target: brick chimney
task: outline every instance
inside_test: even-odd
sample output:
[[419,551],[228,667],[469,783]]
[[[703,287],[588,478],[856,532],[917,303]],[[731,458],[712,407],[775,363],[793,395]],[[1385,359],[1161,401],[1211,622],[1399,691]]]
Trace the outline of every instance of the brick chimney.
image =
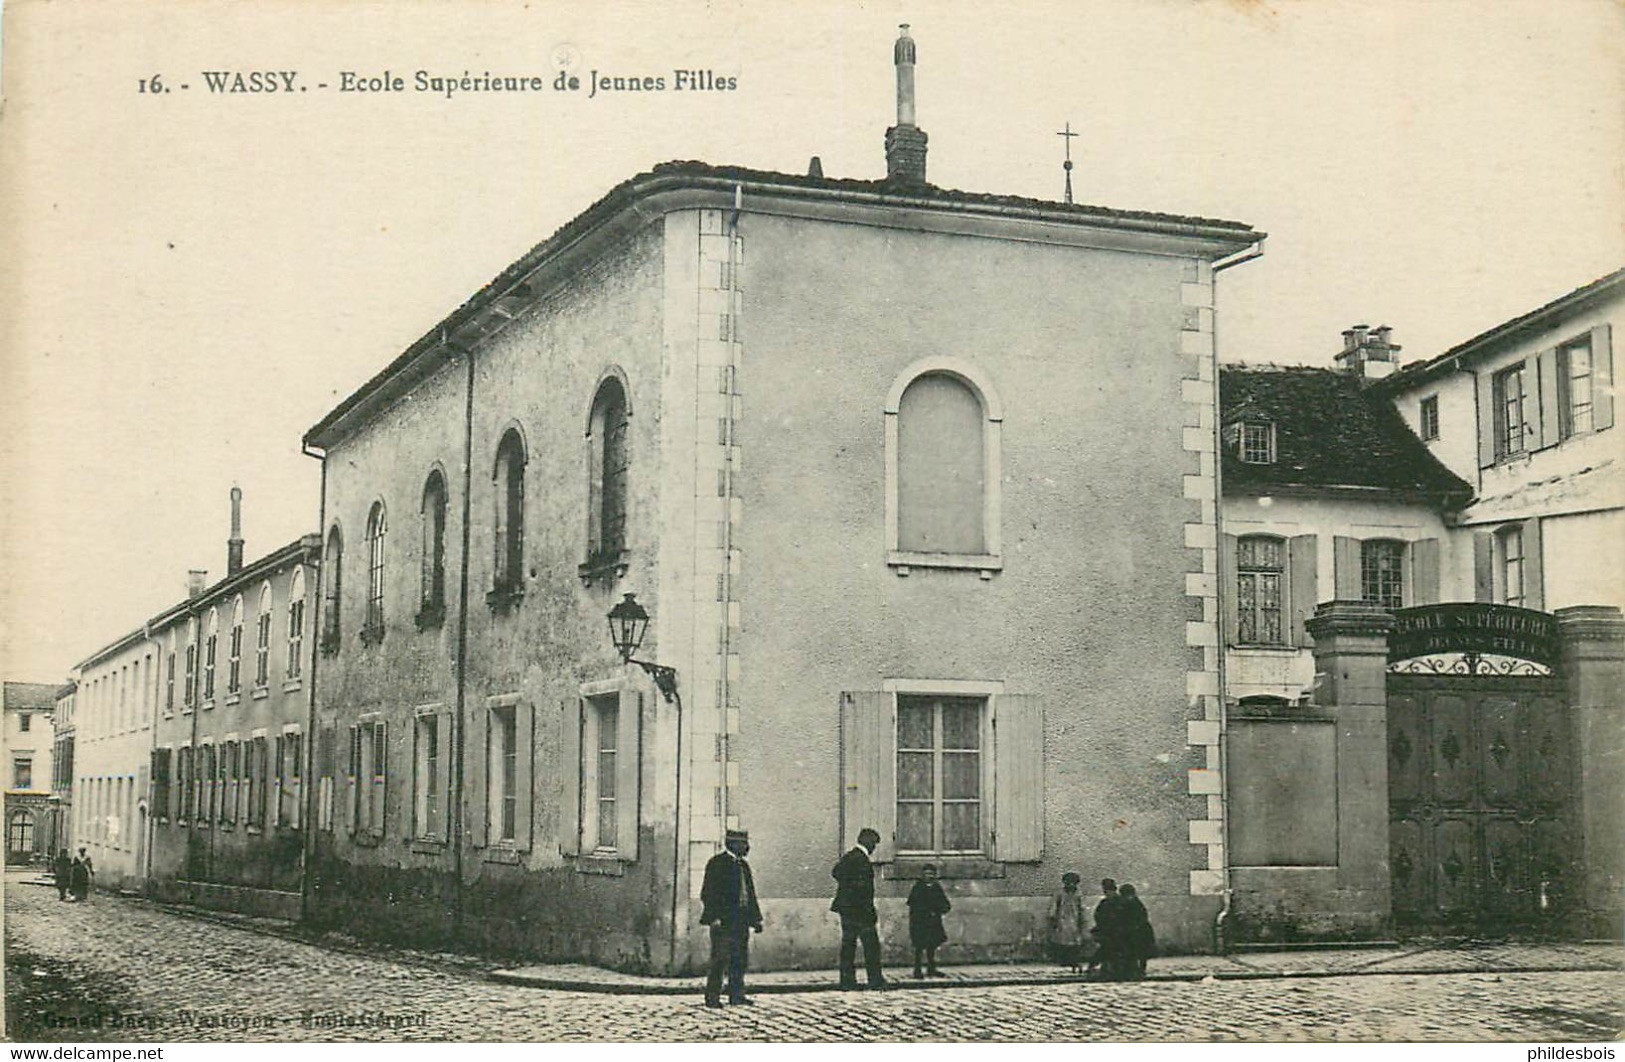
[[243,552],[244,542],[241,535],[241,489],[234,485],[230,492],[231,512],[231,531],[228,543],[227,577],[235,575],[243,568]]
[[909,25],[903,24],[894,47],[894,64],[896,68],[897,102],[897,123],[886,131],[885,142],[888,181],[924,185],[926,181],[926,167],[927,135],[915,125],[915,90],[914,73],[916,46],[909,34]]
[[187,572],[187,599],[195,598],[203,593],[207,585],[207,570],[192,569]]
[[1374,329],[1364,324],[1358,324],[1343,332],[1343,349],[1334,357],[1339,370],[1365,379],[1380,379],[1393,374],[1398,369],[1401,346],[1391,342],[1392,329],[1384,324]]

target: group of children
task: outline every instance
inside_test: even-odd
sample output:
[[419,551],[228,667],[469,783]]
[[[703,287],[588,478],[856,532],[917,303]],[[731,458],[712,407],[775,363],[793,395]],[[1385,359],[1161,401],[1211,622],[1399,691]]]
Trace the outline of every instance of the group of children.
[[[1062,875],[1062,888],[1052,901],[1048,921],[1047,945],[1051,958],[1078,975],[1103,980],[1138,980],[1144,978],[1146,962],[1156,946],[1147,911],[1132,885],[1102,880],[1102,897],[1093,910],[1093,927],[1088,924],[1078,873],[1068,872]],[[944,976],[936,964],[936,951],[947,939],[943,917],[952,907],[932,865],[926,865],[908,897],[910,939],[914,954],[913,979]]]

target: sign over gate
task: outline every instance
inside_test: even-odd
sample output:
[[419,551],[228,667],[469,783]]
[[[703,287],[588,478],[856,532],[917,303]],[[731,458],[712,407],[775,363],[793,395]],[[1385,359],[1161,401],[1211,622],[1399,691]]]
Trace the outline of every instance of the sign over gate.
[[1473,658],[1490,655],[1520,658],[1554,669],[1560,661],[1555,617],[1547,613],[1503,605],[1483,603],[1452,603],[1408,608],[1395,611],[1395,625],[1390,635],[1388,658],[1391,663],[1429,655],[1460,653]]

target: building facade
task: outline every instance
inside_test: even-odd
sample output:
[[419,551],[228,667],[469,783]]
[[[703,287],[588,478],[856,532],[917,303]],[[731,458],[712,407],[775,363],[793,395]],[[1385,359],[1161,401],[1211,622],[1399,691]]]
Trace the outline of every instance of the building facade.
[[4,726],[7,774],[4,795],[4,814],[6,826],[6,863],[42,862],[55,852],[50,799],[54,749],[53,716],[56,686],[48,684],[5,682],[3,686]]
[[64,849],[72,852],[76,846],[74,834],[73,796],[75,732],[74,710],[78,685],[71,679],[56,689],[52,718],[54,738],[51,776],[50,843],[47,849],[53,852]]
[[[928,862],[955,888],[954,938],[968,958],[1036,954],[1052,889],[1064,870],[1136,881],[1174,947],[1206,947],[1222,898],[1213,264],[1252,249],[1263,236],[1242,224],[948,192],[924,182],[925,138],[904,110],[887,137],[889,179],[859,182],[675,163],[627,181],[477,294],[306,434],[324,460],[325,558],[312,794],[312,913],[358,931],[450,937],[502,950],[647,969],[692,969],[707,947],[697,925],[700,875],[727,827],[747,827],[769,929],[753,948],[757,965],[823,965],[838,936],[828,869],[864,825],[878,828],[882,930],[901,954],[907,889]],[[630,593],[653,616],[639,654],[660,682],[616,655],[604,617]],[[1104,457],[1136,438],[1134,469]],[[906,37],[897,47],[900,75],[914,54]]]
[[158,691],[159,648],[144,628],[133,631],[83,660],[75,668],[72,833],[76,848],[85,847],[95,866],[98,886],[108,888],[140,888],[148,873],[148,760],[153,738],[153,713]]

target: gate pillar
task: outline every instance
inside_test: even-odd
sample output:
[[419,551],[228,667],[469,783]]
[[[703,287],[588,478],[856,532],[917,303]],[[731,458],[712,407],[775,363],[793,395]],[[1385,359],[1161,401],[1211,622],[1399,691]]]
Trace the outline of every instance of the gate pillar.
[[1617,606],[1575,606],[1555,611],[1561,655],[1561,664],[1573,729],[1575,760],[1575,834],[1580,851],[1575,854],[1584,874],[1579,901],[1586,923],[1582,929],[1588,936],[1618,939],[1625,928],[1625,830],[1620,819],[1625,805],[1625,618]]
[[1395,623],[1392,613],[1380,607],[1352,602],[1333,601],[1321,605],[1305,625],[1312,638],[1316,673],[1315,702],[1333,714],[1336,728],[1337,888],[1340,917],[1359,931],[1368,932],[1382,927],[1390,920],[1389,833],[1386,671],[1389,635]]

